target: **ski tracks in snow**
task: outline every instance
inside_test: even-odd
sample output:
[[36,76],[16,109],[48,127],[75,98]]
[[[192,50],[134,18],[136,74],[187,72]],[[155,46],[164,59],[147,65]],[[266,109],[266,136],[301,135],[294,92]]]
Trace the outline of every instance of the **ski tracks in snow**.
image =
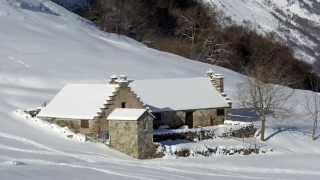
[[86,158],[79,155],[75,154],[68,153],[61,151],[55,149],[37,142],[33,140],[6,133],[2,132],[0,132],[0,137],[5,138],[24,144],[28,144],[40,149],[44,149],[42,150],[23,149],[21,148],[11,147],[9,146],[0,144],[0,149],[6,149],[8,150],[21,152],[28,153],[39,154],[50,155],[65,156],[69,157],[83,161],[91,163],[95,162],[90,159],[91,158]]
[[[0,150],[12,151],[22,153],[42,155],[31,159],[18,159],[14,157],[9,157],[1,158],[0,166],[20,165],[43,166],[54,166],[79,169],[89,171],[94,171],[106,175],[110,175],[120,177],[124,179],[140,179],[144,180],[163,179],[184,179],[188,180],[197,179],[197,177],[203,177],[203,179],[209,179],[216,177],[226,179],[266,179],[270,175],[275,176],[279,175],[284,177],[281,179],[291,179],[286,177],[303,176],[320,176],[320,172],[305,169],[275,168],[245,166],[239,167],[235,165],[221,165],[218,161],[215,165],[212,161],[210,164],[202,163],[183,163],[184,161],[177,160],[169,161],[158,160],[146,161],[140,161],[129,159],[119,159],[101,154],[86,152],[66,152],[59,150],[50,147],[30,139],[2,132],[0,132],[0,138],[9,140],[16,144],[21,144],[28,145],[29,148],[15,147],[0,142]],[[44,156],[59,156],[66,157],[66,162],[60,162],[57,160],[48,160],[42,157]],[[77,161],[72,161],[73,158]]]

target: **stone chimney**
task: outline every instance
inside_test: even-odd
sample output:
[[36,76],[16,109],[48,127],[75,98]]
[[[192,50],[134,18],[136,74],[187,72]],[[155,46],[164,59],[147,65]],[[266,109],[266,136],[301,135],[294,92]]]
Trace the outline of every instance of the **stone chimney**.
[[110,78],[109,83],[112,84],[117,84],[117,82],[116,82],[118,78],[117,75],[111,75]]
[[128,87],[129,82],[127,76],[125,75],[116,76],[118,75],[112,75],[110,78],[109,83],[111,84],[115,84],[120,86],[121,87]]
[[129,82],[127,76],[125,75],[120,75],[118,79],[116,81],[119,85],[121,87],[128,87]]
[[230,108],[231,108],[233,103],[231,99],[228,97],[225,98]]
[[221,93],[225,92],[224,91],[224,76],[220,74],[214,73],[213,70],[211,70],[211,69],[207,71],[207,75],[211,82],[214,87]]

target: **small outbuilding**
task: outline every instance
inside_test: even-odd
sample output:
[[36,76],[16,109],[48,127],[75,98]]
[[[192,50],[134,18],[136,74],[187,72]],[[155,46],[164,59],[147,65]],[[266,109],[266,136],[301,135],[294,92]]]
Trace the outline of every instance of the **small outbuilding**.
[[127,154],[135,158],[142,159],[152,158],[155,151],[155,147],[153,143],[153,122],[154,118],[152,114],[145,109],[137,109],[119,108],[115,108],[106,119],[109,120],[109,142],[111,147],[119,151]]

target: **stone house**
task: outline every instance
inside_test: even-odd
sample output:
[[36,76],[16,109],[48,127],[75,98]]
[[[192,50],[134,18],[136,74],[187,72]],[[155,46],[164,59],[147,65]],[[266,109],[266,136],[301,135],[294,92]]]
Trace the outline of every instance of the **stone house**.
[[[143,109],[148,111],[154,116],[152,125],[155,130],[161,126],[167,126],[171,128],[177,128],[185,124],[190,128],[211,126],[221,124],[228,118],[231,107],[231,102],[224,93],[224,77],[209,71],[206,77],[187,78],[165,79],[128,80],[126,76],[112,76],[109,82],[104,84],[68,84],[41,110],[37,117],[60,124],[66,125],[76,131],[94,137],[103,137],[111,134],[111,129],[114,128],[115,122],[109,117],[117,108],[130,109]],[[113,147],[119,148],[113,142]],[[138,134],[130,134],[135,137]],[[133,131],[136,133],[140,131]]]

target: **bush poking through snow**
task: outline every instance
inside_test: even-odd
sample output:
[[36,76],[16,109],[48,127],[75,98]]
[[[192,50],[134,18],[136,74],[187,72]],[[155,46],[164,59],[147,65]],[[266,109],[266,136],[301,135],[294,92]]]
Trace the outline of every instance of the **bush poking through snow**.
[[[243,147],[222,146],[219,146],[215,147],[206,147],[205,149],[197,150],[193,150],[191,147],[190,149],[186,147],[180,149],[176,149],[170,152],[171,151],[166,151],[167,156],[186,157],[192,157],[201,156],[206,157],[222,155],[246,155],[259,154],[263,153],[272,152],[272,149],[261,149],[261,147]],[[170,150],[174,149],[175,148],[170,148]]]
[[9,162],[11,165],[18,166],[26,165],[27,164],[21,161],[14,160]]
[[175,154],[175,155],[179,157],[189,157],[191,153],[189,149],[182,149],[173,153]]
[[245,138],[254,137],[254,135],[257,129],[254,125],[250,123],[245,123],[247,124],[236,125],[232,125],[228,124],[210,127],[201,128],[185,129],[161,129],[155,132],[154,135],[154,140],[155,142],[159,142],[169,140],[174,140],[183,139],[191,141],[197,141],[215,138],[218,137],[232,137]]
[[27,110],[23,111],[27,114],[28,114],[32,117],[36,117],[38,115],[41,110],[41,108],[35,108],[37,109]]

